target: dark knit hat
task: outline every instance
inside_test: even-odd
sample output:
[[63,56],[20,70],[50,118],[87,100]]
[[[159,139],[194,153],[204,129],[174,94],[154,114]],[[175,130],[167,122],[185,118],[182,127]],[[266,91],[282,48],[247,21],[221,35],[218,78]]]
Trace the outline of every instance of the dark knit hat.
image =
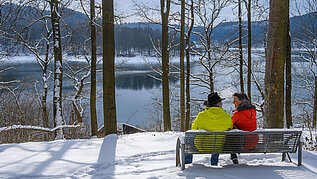
[[208,106],[209,105],[213,105],[218,103],[225,99],[226,98],[220,98],[220,97],[217,92],[213,92],[215,93],[210,93],[208,96],[208,101],[206,101],[205,100],[204,105]]

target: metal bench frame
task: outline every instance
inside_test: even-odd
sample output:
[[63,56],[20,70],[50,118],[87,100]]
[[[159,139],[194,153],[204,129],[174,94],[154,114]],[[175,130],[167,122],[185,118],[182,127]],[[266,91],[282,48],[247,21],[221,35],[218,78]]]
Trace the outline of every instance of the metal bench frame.
[[[181,136],[177,139],[176,148],[176,167],[180,166],[183,171],[185,168],[185,154],[205,154],[224,153],[228,154],[235,153],[282,153],[282,161],[285,161],[286,153],[291,163],[292,162],[289,153],[296,153],[298,148],[298,166],[302,165],[302,144],[301,137],[302,131],[298,130],[282,129],[262,129],[250,132],[237,130],[220,132],[215,132],[199,131],[191,130],[186,132]],[[258,136],[258,139],[255,143],[255,147],[251,149],[245,149],[245,146],[249,144],[251,139],[244,139],[249,136]],[[254,145],[254,140],[250,143]],[[195,145],[200,145],[198,147]]]

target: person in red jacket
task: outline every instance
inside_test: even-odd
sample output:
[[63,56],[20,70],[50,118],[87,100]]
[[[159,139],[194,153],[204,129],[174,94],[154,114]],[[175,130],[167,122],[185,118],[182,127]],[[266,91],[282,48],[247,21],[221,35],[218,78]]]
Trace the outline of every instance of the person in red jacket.
[[[245,131],[253,131],[257,129],[256,111],[254,105],[250,104],[250,100],[246,94],[242,92],[238,92],[233,94],[233,104],[235,105],[236,111],[235,109],[232,116],[233,128],[233,129],[237,129]],[[245,138],[245,142],[243,148],[245,150],[250,150],[254,148],[257,144],[258,140],[258,136],[256,135],[246,135]],[[238,164],[238,159],[236,154],[231,154],[231,158],[234,164]]]

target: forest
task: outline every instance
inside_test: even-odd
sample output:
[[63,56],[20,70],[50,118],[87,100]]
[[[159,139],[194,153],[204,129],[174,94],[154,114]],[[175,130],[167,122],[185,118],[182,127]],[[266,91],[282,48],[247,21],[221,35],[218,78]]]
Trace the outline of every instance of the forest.
[[[219,92],[229,98],[235,92],[245,92],[256,107],[258,124],[258,128],[292,128],[297,127],[310,129],[311,134],[316,133],[317,101],[317,13],[316,0],[308,0],[283,3],[285,11],[279,13],[265,1],[257,0],[183,0],[176,1],[161,0],[156,5],[134,2],[135,10],[130,16],[136,16],[144,21],[136,22],[125,22],[127,17],[114,8],[113,1],[52,0],[48,1],[35,0],[29,1],[17,1],[5,0],[0,3],[0,143],[6,143],[36,141],[47,141],[59,139],[89,138],[93,136],[103,137],[109,134],[117,133],[118,108],[116,102],[118,98],[116,91],[130,83],[140,90],[144,88],[143,83],[159,87],[160,93],[151,95],[151,124],[143,128],[149,131],[185,131],[190,129],[190,125],[198,113],[204,109],[203,102],[209,93]],[[17,68],[10,60],[26,55],[33,58],[37,68],[27,64],[22,65],[24,70],[36,73],[36,81],[21,80],[13,78],[18,73]],[[121,78],[128,63],[127,58],[143,58],[142,63],[150,73],[133,78]],[[227,20],[222,17],[222,12],[230,7],[235,19]],[[132,68],[139,70],[144,70],[138,62]],[[310,137],[311,146],[313,149],[317,139]],[[97,103],[100,98],[103,107],[97,108]],[[80,59],[80,62],[69,61],[70,58]],[[100,110],[102,115],[97,116]]]

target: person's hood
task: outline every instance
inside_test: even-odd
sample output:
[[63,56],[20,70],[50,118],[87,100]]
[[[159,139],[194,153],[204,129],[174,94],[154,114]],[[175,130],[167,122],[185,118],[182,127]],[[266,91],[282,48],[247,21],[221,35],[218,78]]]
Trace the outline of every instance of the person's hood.
[[241,111],[251,109],[256,109],[256,107],[254,105],[246,103],[243,103],[239,105],[236,110],[240,112]]

